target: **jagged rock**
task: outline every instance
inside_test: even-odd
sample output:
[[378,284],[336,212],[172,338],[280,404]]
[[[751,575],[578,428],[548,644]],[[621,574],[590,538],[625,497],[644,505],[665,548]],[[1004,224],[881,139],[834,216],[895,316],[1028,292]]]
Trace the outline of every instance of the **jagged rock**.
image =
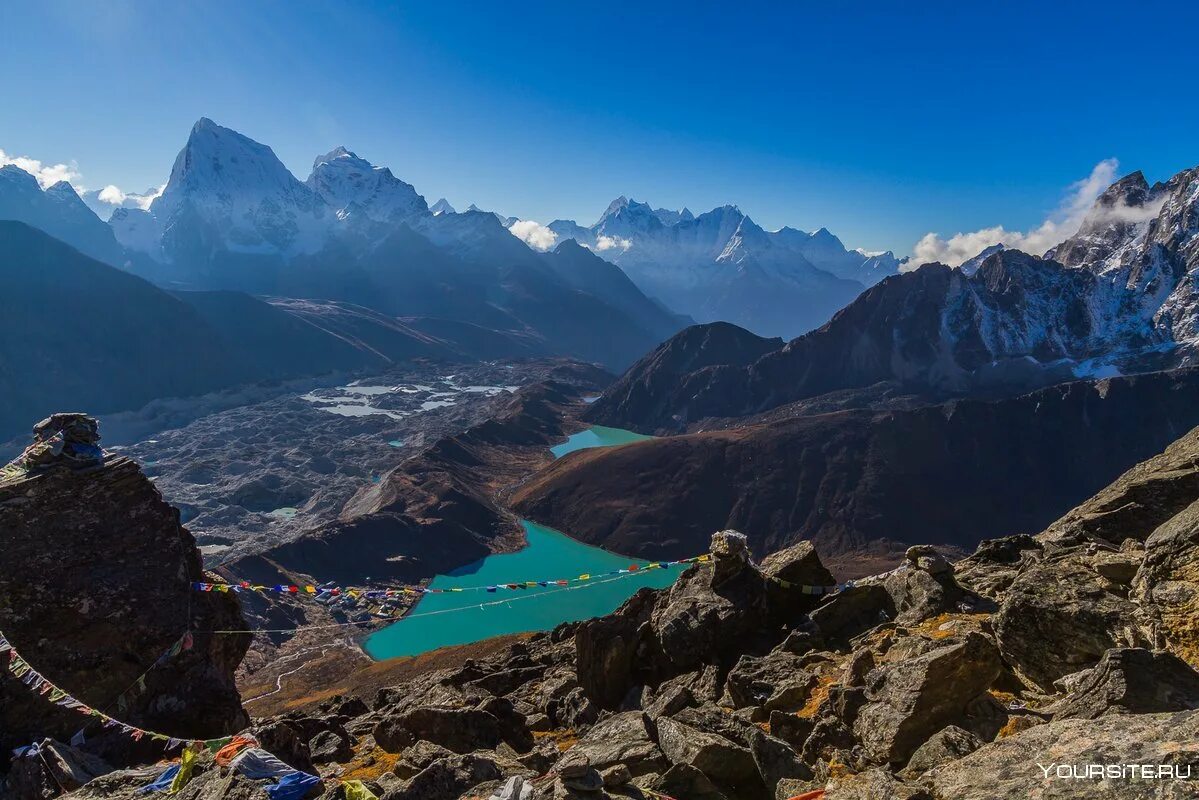
[[961,586],[981,596],[995,600],[999,599],[1015,579],[1021,568],[1042,553],[1043,545],[1027,533],[983,541],[971,556],[957,563],[955,570],[955,578]]
[[1150,713],[1199,709],[1199,673],[1173,654],[1142,649],[1114,649],[1106,652],[1096,666],[1073,681],[1069,695],[1051,708],[1054,720],[1072,718],[1094,719],[1109,713]]
[[810,616],[812,622],[823,637],[831,644],[845,648],[852,638],[880,624],[893,619],[895,615],[895,608],[890,595],[881,584],[858,584],[846,588],[826,599]]
[[765,581],[758,571],[738,558],[732,560],[739,568],[733,573],[715,556],[713,566],[702,565],[685,573],[660,598],[651,616],[650,625],[657,649],[671,674],[694,670],[706,664],[727,660],[730,654],[739,653],[749,643],[759,638],[759,627],[768,616]]
[[645,711],[650,717],[669,716],[691,705],[695,704],[696,700],[690,689],[685,685],[672,681],[664,684],[652,693],[648,703],[643,706]]
[[916,545],[907,549],[905,556],[906,562],[916,569],[935,575],[954,572],[953,567],[932,545]]
[[762,781],[768,790],[772,790],[781,781],[785,779],[810,780],[813,776],[812,769],[801,761],[793,748],[785,741],[754,728],[750,732],[749,737],[750,751]]
[[[1144,560],[1134,581],[1134,596],[1147,607],[1155,638],[1194,667],[1199,670],[1199,498],[1152,533],[1146,541]],[[1193,441],[1193,434],[1186,437]]]
[[819,760],[829,761],[837,750],[848,750],[858,743],[852,730],[839,718],[830,714],[819,718],[815,723],[800,752],[801,760],[807,764],[816,764]]
[[902,625],[913,625],[942,613],[955,611],[965,594],[955,581],[952,569],[938,553],[935,558],[921,555],[918,561],[931,563],[937,571],[930,571],[920,567],[899,570],[889,575],[882,583],[889,596],[895,611],[895,623]]
[[613,788],[627,785],[633,780],[633,776],[629,768],[624,764],[616,764],[600,772],[605,788]]
[[747,537],[738,531],[726,530],[715,533],[712,538],[710,546],[714,569],[711,584],[714,588],[720,586],[728,580],[742,573],[751,560]]
[[632,687],[653,684],[708,665],[731,662],[749,642],[761,640],[769,613],[765,578],[749,561],[744,539],[734,532],[726,531],[714,535],[712,543],[713,562],[690,567],[670,588],[659,593],[641,590],[612,615],[581,623],[575,632],[578,679],[586,694],[603,708],[618,710]]
[[381,800],[456,800],[474,787],[487,781],[496,780],[504,775],[494,759],[474,754],[463,754],[438,759],[415,775],[402,788],[384,793]]
[[409,779],[425,769],[436,761],[449,758],[454,755],[451,751],[439,745],[421,739],[405,749],[401,758],[394,767],[394,774],[401,778]]
[[750,706],[763,706],[767,711],[778,710],[796,710],[804,705],[816,680],[816,676],[803,668],[804,662],[803,657],[776,649],[765,657],[743,656],[730,672],[726,681],[726,689],[735,709]]
[[[936,800],[993,800],[997,798],[1051,797],[1066,800],[1174,800],[1193,797],[1193,777],[1199,777],[1199,710],[1169,714],[1112,715],[1093,720],[1076,719],[1053,721],[989,743],[963,758],[951,761],[927,773],[923,780]],[[1116,779],[1057,777],[1059,767],[1069,777],[1074,767],[1086,771],[1090,765],[1138,766],[1138,774]],[[1139,765],[1168,765],[1175,770],[1189,771],[1192,780],[1144,779],[1139,777]]]
[[861,709],[852,728],[870,757],[882,763],[905,762],[918,747],[939,729],[960,719],[973,699],[986,690],[999,675],[1001,668],[999,653],[993,641],[983,634],[971,632],[960,642],[939,648],[919,657],[888,665],[872,673],[868,686],[870,702]]
[[587,621],[579,625],[575,634],[578,683],[589,697],[604,708],[616,709],[632,687],[644,683],[638,677],[639,664],[637,656],[642,642],[642,627],[648,620],[656,601],[655,593],[643,589],[634,594],[613,614]]
[[827,786],[823,800],[933,800],[927,790],[922,787],[903,782],[884,769],[872,769],[860,773],[833,779]]
[[877,666],[874,652],[868,649],[862,649],[855,652],[847,663],[845,667],[842,683],[847,686],[864,686],[868,674]]
[[771,734],[785,741],[797,752],[802,750],[805,742],[812,732],[815,725],[815,719],[800,717],[793,713],[775,711],[770,713],[769,722]]
[[786,619],[795,619],[807,612],[819,602],[820,595],[805,594],[802,587],[827,587],[836,585],[835,577],[823,566],[811,542],[802,541],[767,556],[760,565],[761,572],[768,578],[767,587],[770,605],[776,616]]
[[1122,585],[1131,585],[1142,560],[1126,553],[1100,552],[1091,558],[1091,566],[1099,575],[1114,583]]
[[351,759],[353,752],[349,738],[334,731],[321,731],[309,741],[309,748],[313,762],[319,764],[332,762],[343,763]]
[[980,747],[983,743],[977,736],[954,725],[950,725],[937,732],[913,753],[902,773],[906,778],[914,778],[935,767],[947,762],[967,755]]
[[[122,721],[184,737],[214,737],[239,731],[248,723],[233,677],[251,638],[247,636],[193,635],[190,647],[152,670],[151,666],[192,627],[197,630],[237,630],[246,628],[233,593],[195,593],[190,583],[202,580],[201,560],[192,537],[180,524],[178,511],[165,503],[155,486],[132,461],[118,456],[85,471],[56,466],[0,485],[0,629],[29,663],[84,702],[106,709],[145,672],[147,689],[133,697]],[[80,727],[78,714],[49,704],[0,669],[0,758],[41,735],[69,739]],[[116,736],[107,757],[120,764],[132,748],[128,737]]]
[[695,728],[672,718],[664,718],[657,721],[659,745],[671,764],[686,764],[700,771],[724,791],[733,797],[752,796],[763,791],[759,773],[751,751],[717,734]]
[[1049,556],[1023,570],[1009,588],[994,620],[995,633],[1004,659],[1026,683],[1046,693],[1053,693],[1053,682],[1065,675],[1093,665],[1110,648],[1152,645],[1145,633],[1146,622],[1134,603],[1126,597],[1106,589],[1097,573],[1087,565],[1078,549]]
[[589,765],[602,772],[618,764],[623,764],[634,777],[652,773],[662,773],[668,766],[665,757],[655,742],[645,714],[639,711],[631,711],[612,716],[596,725],[566,753],[554,768],[560,775],[563,765],[584,756]]
[[704,773],[688,764],[680,763],[673,765],[670,769],[655,780],[648,783],[647,787],[654,791],[668,796],[690,800],[729,800]]
[[253,734],[263,748],[293,768],[310,773],[316,772],[308,745],[302,736],[300,727],[290,720],[277,720],[258,725],[253,730]]
[[[397,721],[399,727],[407,731],[412,740],[423,740],[437,744],[459,754],[468,753],[474,750],[489,750],[495,748],[503,739],[499,719],[486,711],[475,709],[417,708],[402,714]],[[379,738],[376,732],[376,741],[386,748]],[[402,741],[402,737],[391,741]]]

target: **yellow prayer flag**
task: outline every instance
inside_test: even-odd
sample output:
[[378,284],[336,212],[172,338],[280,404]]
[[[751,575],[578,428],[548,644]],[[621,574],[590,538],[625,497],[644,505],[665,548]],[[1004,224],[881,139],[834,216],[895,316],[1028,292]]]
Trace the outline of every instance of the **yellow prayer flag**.
[[377,796],[366,787],[361,780],[351,780],[343,782],[344,790],[346,800],[378,800]]
[[190,746],[184,748],[181,758],[180,768],[173,781],[168,791],[168,794],[174,794],[181,790],[190,780],[193,769],[197,756],[197,750]]
[[591,575],[586,573],[579,576],[578,580],[583,581],[587,580],[592,576],[589,576]]

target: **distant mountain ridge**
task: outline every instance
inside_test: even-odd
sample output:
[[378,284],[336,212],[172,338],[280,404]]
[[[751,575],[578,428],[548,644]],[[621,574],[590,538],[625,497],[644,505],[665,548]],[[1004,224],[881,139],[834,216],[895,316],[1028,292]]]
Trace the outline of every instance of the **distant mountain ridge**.
[[512,342],[519,351],[577,356],[620,369],[690,322],[648,299],[616,266],[588,254],[535,251],[506,229],[516,220],[472,208],[458,215],[444,200],[433,211],[414,187],[342,146],[316,158],[307,180],[298,180],[267,146],[203,117],[194,125],[162,191],[148,205],[117,208],[105,226],[65,183],[42,192],[32,175],[10,166],[0,174],[0,216],[34,224],[94,256],[172,290],[229,290],[261,295],[351,303],[395,316],[444,319],[459,334],[474,338],[463,326],[478,325],[494,330],[497,343]]
[[[971,274],[935,263],[882,281],[837,314],[827,325],[749,363],[731,363],[656,377],[645,373],[662,369],[663,362],[651,352],[590,410],[594,421],[647,429],[680,429],[708,417],[743,417],[835,391],[863,391],[877,384],[890,384],[927,397],[1020,391],[1075,378],[1099,377],[1164,368],[1189,360],[1199,339],[1199,297],[1194,276],[1199,265],[1199,167],[1151,187],[1139,172],[1117,181],[1097,200],[1078,233],[1041,258],[1013,250],[996,250]],[[667,395],[633,397],[634,387],[661,386]]]
[[897,272],[903,262],[890,252],[872,255],[846,249],[838,238],[823,228],[812,234],[788,227],[772,232],[764,230],[735,206],[726,205],[696,216],[686,207],[679,212],[658,208],[622,196],[613,201],[594,225],[586,228],[571,220],[556,220],[547,226],[561,239],[573,239],[622,267],[645,292],[701,321],[725,320],[765,335],[796,336],[823,323],[865,288]]

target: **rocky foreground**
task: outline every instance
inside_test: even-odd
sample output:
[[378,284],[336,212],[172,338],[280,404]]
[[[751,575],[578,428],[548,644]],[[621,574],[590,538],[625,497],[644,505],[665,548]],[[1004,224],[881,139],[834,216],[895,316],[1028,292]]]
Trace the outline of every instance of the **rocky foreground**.
[[[290,765],[328,778],[312,796],[345,797],[342,780],[358,779],[383,800],[444,800],[490,796],[515,775],[528,780],[532,791],[512,798],[676,798],[680,800],[765,800],[807,796],[842,799],[997,800],[1001,798],[1179,798],[1195,796],[1199,771],[1199,428],[1036,535],[985,541],[971,557],[950,565],[930,547],[913,547],[900,567],[824,596],[803,588],[832,584],[832,577],[806,542],[753,563],[742,535],[728,531],[713,536],[711,563],[693,566],[669,591],[643,590],[609,616],[531,636],[493,657],[434,671],[366,697],[340,696],[304,710],[255,721],[251,730],[265,748]],[[74,789],[58,758],[84,758],[61,745],[47,761],[17,759],[8,780],[14,798],[52,796],[55,780]],[[261,798],[261,783],[216,766],[206,754],[180,798]],[[112,770],[91,762],[93,779],[68,794],[80,798],[133,798],[150,779],[145,769]]]

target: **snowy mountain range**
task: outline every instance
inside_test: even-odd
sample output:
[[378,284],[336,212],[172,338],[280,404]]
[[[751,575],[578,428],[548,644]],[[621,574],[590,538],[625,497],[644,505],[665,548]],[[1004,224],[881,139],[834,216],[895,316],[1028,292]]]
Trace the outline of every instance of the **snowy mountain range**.
[[856,392],[874,398],[896,395],[930,398],[1003,395],[1076,379],[1109,377],[1194,365],[1199,348],[1199,173],[1197,166],[1151,187],[1139,171],[1112,184],[1095,202],[1077,233],[1041,257],[997,246],[966,271],[933,262],[899,275],[867,290],[823,327],[764,354],[735,363],[714,364],[692,354],[680,369],[662,354],[686,350],[684,343],[704,340],[698,328],[678,335],[636,364],[596,408],[604,424],[634,424],[643,429],[676,428],[711,417],[741,417],[833,393],[848,405]]
[[547,227],[561,239],[572,239],[619,265],[645,291],[668,305],[703,321],[726,320],[764,335],[796,336],[821,324],[868,286],[896,273],[903,262],[891,253],[871,254],[846,249],[837,237],[823,228],[812,234],[789,227],[767,232],[735,206],[726,205],[696,216],[687,208],[675,212],[621,197],[613,201],[595,224],[586,228],[571,220],[556,220]]
[[[866,287],[897,271],[901,262],[890,253],[872,255],[848,249],[825,228],[810,234],[791,228],[766,232],[733,205],[696,215],[686,208],[674,211],[618,197],[589,229],[561,219],[546,227],[471,205],[460,214],[443,197],[431,207],[412,185],[341,146],[315,159],[307,180],[297,179],[267,146],[203,117],[195,124],[162,189],[114,198],[115,186],[77,196],[68,184],[42,191],[14,166],[0,188],[0,216],[39,226],[95,256],[173,289],[237,289],[260,293],[331,292],[339,300],[360,285],[361,264],[382,249],[394,252],[397,226],[403,226],[434,247],[438,256],[497,267],[517,262],[532,263],[564,241],[571,239],[625,272],[639,289],[664,307],[699,320],[725,319],[767,334],[796,335],[821,324]],[[105,227],[87,208],[107,210],[119,199]]]

